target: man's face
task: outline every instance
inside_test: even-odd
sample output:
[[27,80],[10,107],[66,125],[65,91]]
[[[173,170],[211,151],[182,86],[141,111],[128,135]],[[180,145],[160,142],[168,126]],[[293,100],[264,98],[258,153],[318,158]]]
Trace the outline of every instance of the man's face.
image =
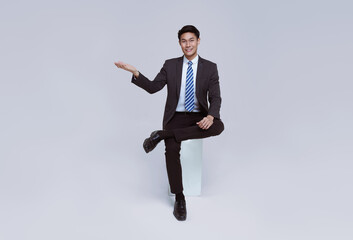
[[187,33],[183,33],[180,37],[179,43],[186,58],[190,60],[192,60],[197,54],[197,50],[199,43],[200,45],[200,40],[195,34],[190,32],[185,32]]

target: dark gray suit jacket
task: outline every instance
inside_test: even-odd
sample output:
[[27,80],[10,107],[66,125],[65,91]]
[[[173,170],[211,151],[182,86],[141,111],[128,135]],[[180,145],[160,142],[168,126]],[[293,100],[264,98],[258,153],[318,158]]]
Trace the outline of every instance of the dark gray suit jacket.
[[[171,120],[176,110],[179,99],[182,75],[183,55],[182,57],[166,60],[162,68],[153,81],[151,81],[142,74],[140,73],[138,78],[136,79],[132,76],[132,82],[143,89],[152,94],[162,89],[167,84],[167,91],[168,91],[163,120],[163,128]],[[201,111],[205,116],[209,114],[216,118],[220,119],[220,113],[221,101],[219,81],[217,66],[215,63],[199,57],[197,70],[196,83],[196,96],[199,103]]]

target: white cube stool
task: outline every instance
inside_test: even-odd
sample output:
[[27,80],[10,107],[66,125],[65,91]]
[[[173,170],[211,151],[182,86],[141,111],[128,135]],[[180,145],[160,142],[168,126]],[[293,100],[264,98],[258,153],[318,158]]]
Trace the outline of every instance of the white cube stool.
[[[202,167],[202,151],[203,145],[202,139],[195,139],[191,140],[182,141],[181,145],[180,158],[182,169],[183,186],[184,190],[183,191],[184,195],[189,196],[197,196],[201,194]],[[174,194],[170,192],[170,186],[169,188],[169,195],[173,196]]]

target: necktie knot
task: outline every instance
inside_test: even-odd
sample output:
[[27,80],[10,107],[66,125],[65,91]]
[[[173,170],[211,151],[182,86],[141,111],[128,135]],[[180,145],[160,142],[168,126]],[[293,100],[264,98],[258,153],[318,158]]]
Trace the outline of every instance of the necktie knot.
[[191,61],[189,61],[188,64],[190,66],[194,63]]

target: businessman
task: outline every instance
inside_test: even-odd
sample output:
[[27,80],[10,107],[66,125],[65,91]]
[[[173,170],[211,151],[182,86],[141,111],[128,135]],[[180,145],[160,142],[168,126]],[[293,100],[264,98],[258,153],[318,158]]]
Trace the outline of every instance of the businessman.
[[163,130],[153,131],[150,136],[144,140],[143,147],[146,153],[152,151],[163,139],[165,144],[165,153],[167,172],[171,192],[175,194],[175,201],[173,213],[177,220],[181,221],[186,220],[187,213],[185,197],[183,193],[182,176],[182,170],[180,162],[180,147],[182,141],[190,139],[199,139],[218,135],[225,129],[220,117],[221,98],[218,72],[216,64],[200,57],[197,52],[198,47],[200,43],[200,34],[197,28],[191,25],[187,25],[178,31],[179,44],[183,53],[182,57],[166,60],[162,68],[152,82],[133,66],[120,61],[115,63],[117,67],[133,73],[131,82],[152,94],[160,90],[167,84],[167,96],[164,113],[163,122]]

